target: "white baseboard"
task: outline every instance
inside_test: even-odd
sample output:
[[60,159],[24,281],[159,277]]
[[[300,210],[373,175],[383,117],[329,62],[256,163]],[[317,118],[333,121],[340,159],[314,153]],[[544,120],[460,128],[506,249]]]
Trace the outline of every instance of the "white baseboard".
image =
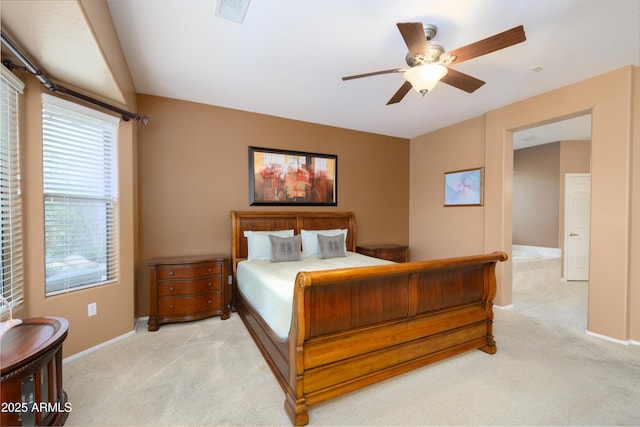
[[510,304],[505,306],[495,305],[495,303],[493,307],[501,309],[512,310],[514,308],[513,304]]
[[95,351],[105,347],[119,341],[135,334],[136,333],[135,329],[122,335],[109,340],[92,347],[85,350],[63,359],[63,364],[72,361]]
[[137,332],[137,330],[139,325],[144,324],[145,324],[148,322],[149,316],[145,316],[147,317],[142,317],[136,318],[135,324],[135,328]]
[[100,349],[133,335],[137,332],[138,326],[139,324],[143,324],[142,322],[148,321],[148,316],[144,317],[136,318],[134,322],[134,329],[131,331],[107,341],[85,350],[63,359],[63,363],[69,362]]
[[585,330],[586,334],[592,336],[611,342],[623,345],[629,345],[635,342],[628,340],[621,340],[604,335],[595,333],[588,330]]

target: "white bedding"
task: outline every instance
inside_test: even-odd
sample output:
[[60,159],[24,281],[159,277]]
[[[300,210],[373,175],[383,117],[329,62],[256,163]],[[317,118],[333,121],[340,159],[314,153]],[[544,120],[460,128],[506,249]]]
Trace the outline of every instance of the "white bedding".
[[305,257],[298,261],[294,261],[273,263],[268,260],[255,259],[238,263],[237,272],[238,287],[244,296],[258,312],[279,338],[286,339],[289,332],[292,314],[292,305],[294,284],[297,273],[301,271],[313,271],[378,265],[393,264],[393,262],[367,256],[352,252],[347,252],[347,256],[327,259],[320,259],[316,256]]

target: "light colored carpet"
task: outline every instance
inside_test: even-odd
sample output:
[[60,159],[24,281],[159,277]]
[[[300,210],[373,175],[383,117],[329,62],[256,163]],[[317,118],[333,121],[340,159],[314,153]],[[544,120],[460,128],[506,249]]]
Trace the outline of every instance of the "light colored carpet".
[[526,316],[560,325],[566,328],[579,332],[587,331],[588,303],[588,282],[561,282],[559,278],[557,281],[533,288],[513,290],[513,302],[514,310]]
[[[585,287],[566,286],[531,296],[514,294],[514,310],[495,309],[494,333],[498,348],[496,355],[472,351],[311,407],[309,413],[311,426],[513,425],[640,425],[640,346],[624,346],[586,335],[586,311],[581,315],[576,310],[586,310]],[[64,385],[73,408],[67,422],[68,426],[185,426],[208,425],[270,426],[291,425],[283,409],[284,394],[237,315],[226,321],[215,318],[195,322],[162,326],[158,332],[148,332],[145,325],[140,325],[137,334],[64,364]],[[571,303],[562,305],[562,298]]]

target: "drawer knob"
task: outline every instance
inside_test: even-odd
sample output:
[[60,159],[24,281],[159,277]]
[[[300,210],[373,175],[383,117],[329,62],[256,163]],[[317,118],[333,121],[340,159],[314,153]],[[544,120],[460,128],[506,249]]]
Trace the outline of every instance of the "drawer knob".
[[212,287],[212,283],[210,281],[208,284],[208,287]]
[[174,305],[170,305],[169,307],[172,311],[174,309]]
[[172,285],[169,289],[170,291],[174,291],[174,287]]
[[211,298],[209,301],[208,299],[208,304],[211,304],[212,302]]
[[171,270],[169,273],[170,276],[173,276],[174,274],[173,270],[172,272]]
[[212,269],[210,268],[208,268],[208,272],[212,272]]

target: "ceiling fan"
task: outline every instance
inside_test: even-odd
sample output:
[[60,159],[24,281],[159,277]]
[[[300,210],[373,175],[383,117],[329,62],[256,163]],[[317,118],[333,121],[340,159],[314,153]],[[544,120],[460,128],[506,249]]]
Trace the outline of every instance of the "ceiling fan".
[[431,42],[437,32],[437,27],[432,24],[424,25],[418,21],[413,23],[397,23],[398,28],[409,50],[405,59],[409,67],[404,67],[361,74],[342,77],[343,81],[384,74],[403,72],[405,81],[400,88],[387,103],[387,105],[400,102],[412,87],[423,95],[430,91],[440,81],[470,93],[482,86],[485,82],[471,76],[448,67],[449,65],[463,62],[522,42],[526,40],[524,29],[521,25],[446,53],[441,45]]

